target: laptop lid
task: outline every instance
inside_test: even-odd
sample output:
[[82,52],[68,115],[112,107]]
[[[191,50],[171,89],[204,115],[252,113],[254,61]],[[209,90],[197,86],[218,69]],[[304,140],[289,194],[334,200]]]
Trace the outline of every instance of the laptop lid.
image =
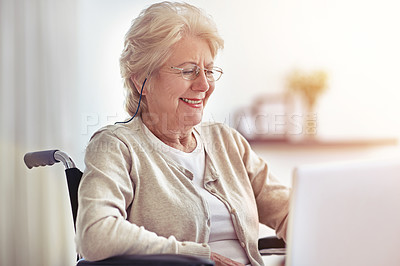
[[400,160],[396,161],[372,161],[336,163],[302,166],[295,169],[293,179],[293,192],[291,200],[291,209],[289,221],[287,251],[286,265],[325,266],[352,265],[372,266],[381,265],[400,265]]

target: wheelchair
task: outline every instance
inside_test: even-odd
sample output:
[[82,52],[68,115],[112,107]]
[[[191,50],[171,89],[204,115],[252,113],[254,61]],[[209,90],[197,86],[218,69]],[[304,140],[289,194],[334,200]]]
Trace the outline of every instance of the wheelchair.
[[[214,265],[214,262],[208,259],[187,255],[176,254],[124,255],[112,257],[101,261],[87,261],[80,258],[78,253],[77,258],[77,266],[118,266],[127,265],[138,266],[147,265],[170,266],[210,266]],[[77,168],[73,160],[65,152],[58,150],[44,150],[46,151],[41,151],[26,153],[24,157],[24,162],[29,169],[41,166],[50,166],[56,163],[62,162],[65,168],[68,189],[74,227],[75,227],[76,219],[78,208],[78,188],[83,173]],[[285,242],[273,236],[259,239],[258,244],[258,248],[261,255],[285,255]]]

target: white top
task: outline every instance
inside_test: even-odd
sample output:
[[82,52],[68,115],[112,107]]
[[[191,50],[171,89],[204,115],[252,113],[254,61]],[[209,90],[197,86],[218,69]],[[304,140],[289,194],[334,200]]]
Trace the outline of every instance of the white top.
[[167,145],[160,140],[143,124],[148,136],[155,146],[161,149],[164,154],[172,159],[177,163],[192,172],[194,177],[193,182],[196,187],[208,204],[211,221],[210,229],[209,244],[211,251],[219,254],[244,264],[249,264],[249,261],[245,251],[240,244],[236,235],[229,211],[222,201],[204,189],[205,155],[205,151],[204,146],[198,133],[194,130],[194,134],[197,144],[195,150],[190,153],[186,153]]

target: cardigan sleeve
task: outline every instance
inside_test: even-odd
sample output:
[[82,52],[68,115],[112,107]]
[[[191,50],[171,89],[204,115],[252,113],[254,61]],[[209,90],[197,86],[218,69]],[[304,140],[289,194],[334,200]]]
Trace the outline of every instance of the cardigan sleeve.
[[278,237],[283,238],[286,242],[286,233],[288,221],[290,195],[291,189],[281,184],[277,178],[272,174],[269,165],[252,150],[248,142],[238,132],[236,136],[237,137],[242,154],[243,161],[249,177],[256,201],[260,222],[274,229]]
[[127,220],[127,211],[134,197],[134,184],[130,176],[133,165],[132,155],[127,145],[110,130],[105,130],[100,131],[93,136],[86,150],[85,161],[86,168],[81,181],[78,193],[78,209],[76,239],[77,251],[87,260],[99,260],[118,255],[135,254],[167,253],[174,254],[186,254],[210,258],[210,247],[206,244],[191,242],[180,242],[173,236],[166,238],[149,231],[142,226],[135,225]]

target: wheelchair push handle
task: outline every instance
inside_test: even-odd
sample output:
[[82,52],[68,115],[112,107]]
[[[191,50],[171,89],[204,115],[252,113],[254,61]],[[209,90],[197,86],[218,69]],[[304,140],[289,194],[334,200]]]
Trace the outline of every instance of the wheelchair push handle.
[[58,162],[54,157],[54,155],[57,150],[44,150],[46,151],[41,151],[26,153],[24,157],[24,161],[27,167],[30,169],[33,167],[45,166],[49,166],[54,164]]
[[24,161],[27,167],[30,169],[34,167],[45,166],[50,166],[56,163],[61,162],[63,163],[66,169],[72,168],[76,168],[75,164],[69,156],[65,153],[61,151],[57,150],[44,150],[46,151],[41,151],[26,153],[24,157]]

